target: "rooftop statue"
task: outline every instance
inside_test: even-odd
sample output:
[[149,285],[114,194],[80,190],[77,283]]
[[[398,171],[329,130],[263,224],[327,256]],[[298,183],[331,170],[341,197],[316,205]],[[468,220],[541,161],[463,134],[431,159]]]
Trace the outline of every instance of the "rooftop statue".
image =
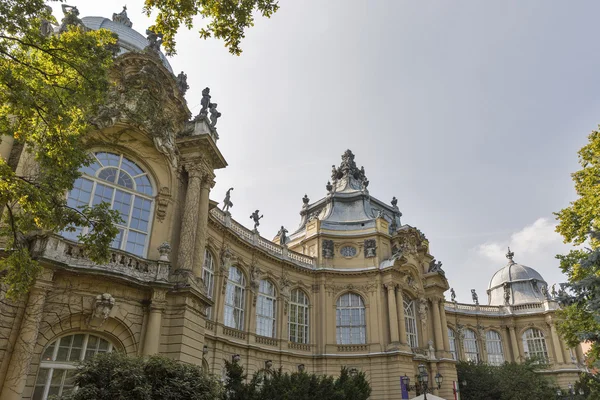
[[445,273],[442,269],[442,262],[440,261],[436,261],[434,258],[429,265],[428,273],[435,272],[445,275]]
[[[47,37],[53,34],[54,32],[54,28],[51,20],[42,17],[41,19],[40,30],[40,34],[43,36]],[[49,17],[53,16],[52,15],[52,9],[49,5],[44,5],[45,9]]]
[[207,116],[208,114],[208,108],[211,103],[210,102],[211,97],[210,94],[210,88],[206,87],[202,92],[202,98],[200,103],[202,107],[198,115],[195,119],[198,120]]
[[72,6],[64,4],[61,5],[64,16],[61,23],[59,30],[60,33],[67,31],[69,26],[84,26],[81,20],[78,16],[79,15],[79,11],[76,6]]
[[450,289],[451,295],[451,300],[452,302],[456,302],[456,294],[454,289],[452,288]]
[[223,201],[223,211],[228,212],[229,208],[233,207],[233,204],[230,199],[232,195],[229,193],[235,189],[232,187],[227,190],[226,195]]
[[334,182],[335,181],[337,180],[339,171],[338,170],[335,165],[332,165],[332,169],[331,178]]
[[123,24],[124,25],[130,28],[132,27],[132,23],[130,19],[128,18],[126,10],[127,10],[126,4],[120,13],[113,13],[112,17],[112,21]]
[[147,39],[149,43],[148,47],[152,50],[159,52],[160,51],[160,47],[162,43],[163,34],[161,33],[156,33],[150,29],[146,30]]
[[177,86],[183,96],[186,92],[189,88],[189,86],[187,83],[187,75],[182,71],[176,78],[176,80]]
[[258,225],[259,227],[260,223],[259,220],[263,218],[265,216],[261,215],[259,217],[259,210],[255,210],[250,216],[250,220],[251,218],[254,222],[254,229],[256,232]]
[[288,231],[284,226],[281,226],[281,228],[278,233],[280,245],[285,246],[287,241],[287,236],[285,235],[289,232]]
[[211,126],[214,127],[216,126],[218,118],[221,117],[221,113],[217,111],[217,103],[210,103],[209,106],[210,116]]
[[513,263],[514,265],[513,257],[514,259],[514,251],[513,253],[510,249],[510,247],[508,247],[508,251],[506,255],[506,257],[512,265]]
[[474,303],[474,304],[479,305],[478,296],[476,293],[475,289],[471,289],[472,299]]
[[398,201],[396,197],[395,198],[395,195],[391,201],[391,205],[395,208],[397,208],[397,205]]
[[309,199],[307,195],[306,193],[302,199],[304,208],[305,207],[307,207],[309,203],[310,200]]
[[333,189],[333,187],[330,181],[328,181],[326,187],[328,193],[331,193]]

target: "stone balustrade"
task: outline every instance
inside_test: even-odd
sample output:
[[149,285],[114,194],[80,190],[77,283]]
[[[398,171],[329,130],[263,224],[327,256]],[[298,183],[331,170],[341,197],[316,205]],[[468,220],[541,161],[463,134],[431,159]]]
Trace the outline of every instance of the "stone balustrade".
[[109,261],[103,264],[97,264],[93,262],[85,256],[83,248],[81,244],[67,240],[59,236],[50,236],[43,239],[39,239],[36,243],[35,247],[36,251],[42,258],[61,264],[65,267],[75,269],[101,271],[108,274],[117,275],[145,282],[168,282],[170,266],[168,262],[147,260],[123,251],[114,249],[110,249],[110,254]]
[[472,314],[496,316],[519,315],[533,313],[538,313],[542,311],[555,310],[559,308],[557,302],[554,300],[548,300],[543,302],[514,305],[492,306],[494,305],[481,305],[458,303],[450,302],[446,301],[444,305],[447,312],[453,313]]

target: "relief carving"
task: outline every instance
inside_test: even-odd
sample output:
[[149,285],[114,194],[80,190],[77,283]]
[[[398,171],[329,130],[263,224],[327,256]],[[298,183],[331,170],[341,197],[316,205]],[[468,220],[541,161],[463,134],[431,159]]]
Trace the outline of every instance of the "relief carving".
[[171,200],[171,196],[169,188],[164,185],[160,190],[157,199],[156,216],[159,222],[163,222],[166,216],[169,203]]
[[323,258],[328,259],[332,259],[334,256],[334,244],[333,240],[322,240],[322,254]]

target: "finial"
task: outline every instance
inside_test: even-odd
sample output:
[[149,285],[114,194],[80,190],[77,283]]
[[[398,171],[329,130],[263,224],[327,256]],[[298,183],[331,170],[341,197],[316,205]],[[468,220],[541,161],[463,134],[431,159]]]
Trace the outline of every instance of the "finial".
[[513,263],[514,251],[513,253],[510,249],[510,247],[508,247],[508,251],[506,255],[506,258],[509,259],[510,262]]
[[308,206],[309,201],[310,201],[306,193],[302,199],[304,205],[307,206]]

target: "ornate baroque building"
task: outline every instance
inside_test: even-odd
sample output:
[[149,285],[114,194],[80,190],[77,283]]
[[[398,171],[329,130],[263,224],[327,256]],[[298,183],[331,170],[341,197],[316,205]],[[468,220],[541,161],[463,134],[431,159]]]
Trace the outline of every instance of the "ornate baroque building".
[[[70,207],[107,202],[124,217],[108,263],[99,266],[86,259],[76,239],[78,232],[39,238],[34,249],[44,268],[24,302],[12,303],[2,297],[0,324],[0,399],[42,399],[71,390],[75,364],[98,353],[117,350],[133,356],[157,354],[200,365],[220,377],[225,359],[237,358],[250,375],[266,367],[336,375],[342,365],[365,371],[373,387],[372,399],[401,399],[400,377],[406,374],[414,380],[418,364],[426,364],[431,376],[443,374],[443,384],[436,394],[453,399],[457,359],[475,360],[496,364],[537,356],[550,361],[550,373],[562,387],[574,381],[583,359],[581,349],[568,349],[558,336],[554,324],[555,303],[546,282],[535,270],[515,263],[509,250],[509,263],[491,278],[486,305],[458,303],[444,296],[450,287],[441,266],[430,253],[428,239],[417,228],[404,224],[395,198],[388,204],[370,195],[364,168],[358,168],[351,150],[344,153],[339,166],[334,166],[323,197],[315,202],[303,197],[299,229],[289,234],[283,228],[273,241],[258,233],[259,212],[254,213],[255,230],[248,229],[231,217],[229,192],[222,210],[210,198],[216,170],[228,166],[217,145],[216,121],[220,115],[205,88],[200,115],[192,118],[183,96],[187,87],[183,73],[176,77],[159,49],[161,39],[149,32],[148,39],[134,30],[124,11],[112,18],[86,17],[81,20],[89,29],[107,28],[118,34],[122,51],[110,75],[116,84],[95,123],[98,129],[90,133],[89,150],[95,161],[85,169],[67,198]],[[12,161],[19,172],[28,166],[27,154],[6,139],[0,146],[0,155]]]

